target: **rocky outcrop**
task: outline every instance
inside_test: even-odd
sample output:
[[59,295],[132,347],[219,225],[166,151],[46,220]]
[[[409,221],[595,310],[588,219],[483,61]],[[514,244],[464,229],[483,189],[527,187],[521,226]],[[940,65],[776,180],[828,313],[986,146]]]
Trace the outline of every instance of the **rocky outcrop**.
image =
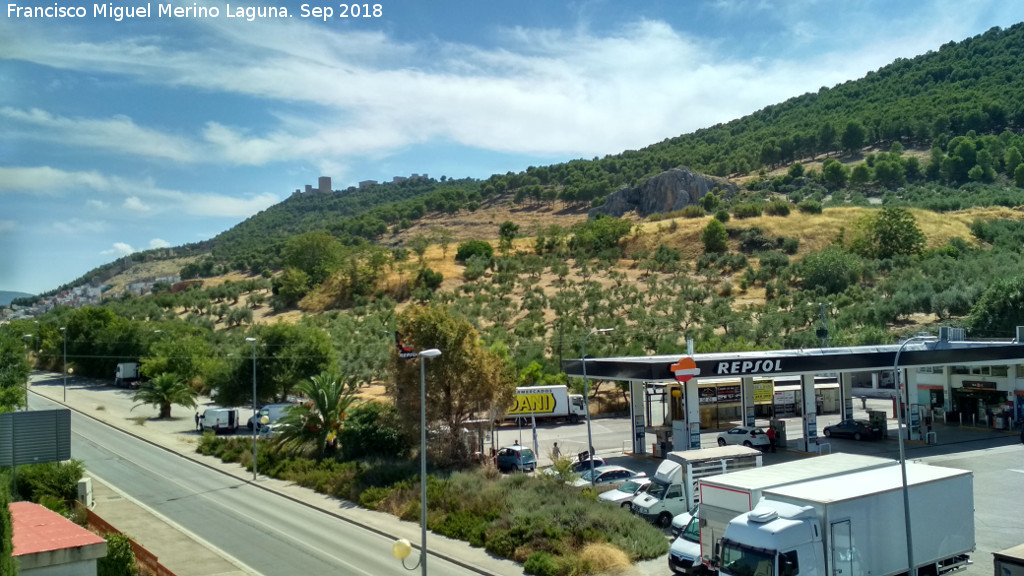
[[723,197],[730,196],[738,190],[737,186],[725,179],[696,173],[686,168],[675,168],[648,179],[635,188],[625,188],[608,195],[604,204],[590,210],[589,216],[594,218],[598,213],[618,217],[635,210],[639,216],[644,217],[654,214],[679,210],[690,204],[698,203],[703,196],[716,187],[721,191]]

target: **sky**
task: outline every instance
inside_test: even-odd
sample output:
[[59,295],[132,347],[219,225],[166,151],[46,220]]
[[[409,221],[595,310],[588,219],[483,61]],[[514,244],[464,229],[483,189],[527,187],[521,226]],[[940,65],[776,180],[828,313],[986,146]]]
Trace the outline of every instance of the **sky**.
[[136,251],[206,240],[328,175],[337,190],[365,180],[386,181],[413,173],[475,178],[635,149],[746,115],[792,97],[864,76],[898,58],[912,58],[947,43],[1024,21],[1024,3],[1001,0],[910,1],[620,0],[384,0],[378,4],[343,4],[324,1],[110,3],[8,1],[0,18],[0,290],[40,293],[70,282],[95,267]]

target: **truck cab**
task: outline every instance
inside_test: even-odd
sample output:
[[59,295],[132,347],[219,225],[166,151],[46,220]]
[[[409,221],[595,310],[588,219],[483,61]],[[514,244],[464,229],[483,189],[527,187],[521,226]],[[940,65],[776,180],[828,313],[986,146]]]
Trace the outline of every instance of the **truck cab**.
[[[824,566],[823,549],[820,526],[812,509],[779,502],[762,502],[753,510],[737,517],[730,524],[720,546],[717,562],[720,576],[819,576],[818,566]],[[843,573],[849,576],[860,573],[851,563],[851,571]]]

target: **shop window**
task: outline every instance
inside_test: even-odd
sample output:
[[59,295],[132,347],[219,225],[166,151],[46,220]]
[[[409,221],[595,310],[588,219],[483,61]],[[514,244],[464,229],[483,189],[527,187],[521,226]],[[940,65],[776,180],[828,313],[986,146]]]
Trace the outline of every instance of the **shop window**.
[[991,366],[991,375],[995,377],[1007,377],[1008,373],[1008,367],[1004,365],[1000,365],[996,366]]

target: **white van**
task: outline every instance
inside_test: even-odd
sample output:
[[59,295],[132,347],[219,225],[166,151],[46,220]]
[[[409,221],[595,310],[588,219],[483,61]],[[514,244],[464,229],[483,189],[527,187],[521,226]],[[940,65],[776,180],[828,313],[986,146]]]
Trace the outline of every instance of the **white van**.
[[[273,424],[285,414],[287,409],[299,405],[295,403],[278,403],[265,405],[260,409],[258,418],[262,426],[264,417],[268,418],[265,424]],[[247,422],[247,426],[251,431],[253,427],[253,419],[251,416]]]
[[234,408],[212,408],[206,410],[203,414],[200,421],[204,431],[211,430],[217,434],[226,433],[234,433],[237,429],[239,425],[239,419],[238,410]]

